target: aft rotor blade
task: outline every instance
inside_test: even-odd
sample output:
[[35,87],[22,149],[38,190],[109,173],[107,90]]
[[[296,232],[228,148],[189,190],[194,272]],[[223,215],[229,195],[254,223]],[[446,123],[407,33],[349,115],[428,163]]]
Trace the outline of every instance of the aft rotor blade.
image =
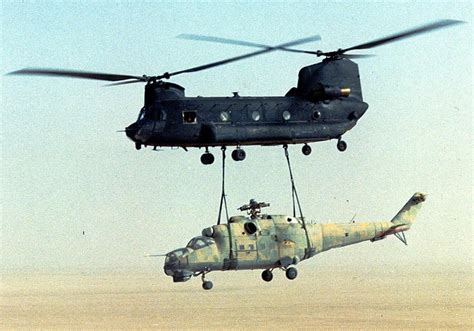
[[[315,54],[315,52],[295,49],[279,46],[273,46],[251,42],[239,40],[210,36],[191,34],[180,34],[176,38],[191,40],[212,42],[226,44],[231,44],[235,45],[253,47],[267,49],[274,49],[296,53],[300,53]],[[318,36],[319,38],[312,41],[320,40],[322,39]]]
[[31,68],[27,68],[8,73],[11,75],[26,75],[49,76],[53,76],[75,78],[88,79],[110,81],[118,81],[134,79],[134,80],[144,82],[148,79],[145,78],[147,77],[116,74],[102,73],[82,71],[71,70],[53,69]]
[[341,54],[348,51],[358,49],[366,49],[376,47],[388,43],[403,39],[434,30],[458,24],[464,23],[466,22],[455,20],[441,20],[432,23],[415,28],[402,32],[382,38],[348,48],[337,51],[337,53]]
[[108,87],[112,86],[127,85],[125,84],[141,83],[145,81],[143,80],[134,79],[134,80],[121,81],[114,83],[106,84],[103,86],[108,86]]
[[371,54],[343,54],[342,57],[350,59],[357,59],[368,58],[375,57],[375,55]]
[[262,50],[230,58],[191,68],[171,73],[168,74],[169,77],[183,73],[195,72],[230,63],[263,54],[278,50],[280,48],[289,47],[318,40],[320,40],[320,36],[318,35],[307,37],[307,38],[300,39],[272,47],[268,47]]

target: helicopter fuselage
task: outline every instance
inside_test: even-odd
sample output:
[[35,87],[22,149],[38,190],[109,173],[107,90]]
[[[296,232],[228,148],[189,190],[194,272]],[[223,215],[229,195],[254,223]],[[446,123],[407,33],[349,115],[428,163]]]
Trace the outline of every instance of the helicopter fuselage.
[[[186,97],[183,87],[173,83],[160,81],[149,81],[145,87],[145,103],[136,122],[126,128],[126,135],[134,141],[137,149],[147,146],[205,147],[206,151],[201,160],[205,165],[213,162],[213,156],[208,153],[207,148],[215,146],[238,146],[234,152],[239,151],[244,155],[233,155],[234,160],[239,161],[245,159],[245,153],[239,147],[243,145],[272,145],[304,143],[303,153],[307,155],[312,151],[307,143],[334,139],[338,139],[338,149],[343,152],[346,148],[346,143],[341,140],[342,135],[354,127],[369,107],[363,100],[357,63],[342,58],[327,60],[302,68],[299,73],[298,86],[290,89],[285,96],[271,97],[240,97],[237,92],[231,97]],[[206,154],[212,158],[206,160]]]
[[[415,193],[391,221],[367,222],[361,222],[345,224],[338,223],[318,224],[305,224],[302,219],[283,215],[267,215],[235,216],[230,218],[227,224],[220,224],[204,229],[201,236],[194,237],[184,248],[180,248],[166,254],[164,269],[165,274],[173,277],[173,282],[184,282],[194,276],[203,275],[212,271],[260,269],[265,269],[261,276],[266,282],[271,280],[271,271],[276,268],[285,270],[289,279],[295,279],[297,270],[293,266],[304,260],[330,249],[350,245],[369,240],[374,241],[382,239],[391,234],[397,234],[410,228],[420,207],[426,196],[421,193]],[[203,276],[203,288],[207,289]]]
[[206,147],[215,146],[270,145],[313,142],[340,138],[346,132],[355,126],[358,120],[368,108],[367,104],[354,98],[348,97],[316,102],[307,101],[299,97],[235,97],[205,97],[170,99],[159,101],[149,106],[145,106],[139,119],[126,129],[127,136],[138,144],[152,146]]

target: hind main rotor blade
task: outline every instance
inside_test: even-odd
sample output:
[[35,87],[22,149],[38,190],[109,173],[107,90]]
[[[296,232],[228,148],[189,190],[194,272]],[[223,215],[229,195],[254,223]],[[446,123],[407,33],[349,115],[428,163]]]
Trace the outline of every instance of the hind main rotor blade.
[[418,27],[385,37],[355,46],[348,48],[335,51],[339,54],[341,54],[351,50],[362,49],[366,49],[376,47],[388,43],[403,39],[434,30],[446,27],[453,25],[466,23],[458,20],[440,20],[435,22]]
[[83,71],[71,70],[53,69],[31,68],[27,68],[11,72],[9,75],[27,75],[50,76],[54,76],[74,78],[91,79],[95,80],[112,81],[114,82],[132,79],[138,81],[142,81],[146,82],[146,77],[141,76],[137,76],[117,74],[102,73]]
[[279,49],[293,46],[314,41],[320,40],[320,36],[318,35],[308,37],[289,42],[275,46],[266,47],[262,50],[230,58],[191,68],[171,73],[166,73],[158,78],[165,78],[169,77],[183,73],[187,73],[199,71],[222,65],[241,60],[263,54],[275,51]]

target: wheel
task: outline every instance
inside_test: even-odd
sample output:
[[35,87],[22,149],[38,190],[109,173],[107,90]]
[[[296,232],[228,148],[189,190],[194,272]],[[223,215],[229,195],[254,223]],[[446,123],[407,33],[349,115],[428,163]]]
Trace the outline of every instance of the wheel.
[[204,281],[202,284],[202,286],[204,290],[208,290],[212,289],[213,285],[214,284],[210,281]]
[[272,271],[271,271],[267,269],[262,272],[261,276],[264,281],[269,282],[273,279],[273,275]]
[[140,143],[136,142],[135,145],[136,150],[140,150],[142,146],[141,145]]
[[293,267],[291,267],[286,270],[286,277],[290,280],[292,280],[296,278],[297,276],[297,269]]
[[341,140],[339,140],[337,144],[337,149],[342,152],[346,150],[347,149],[347,145],[345,141]]
[[233,160],[236,161],[243,161],[245,159],[246,155],[245,151],[242,149],[238,148],[234,150],[231,155]]
[[305,144],[302,148],[302,153],[307,156],[308,155],[310,155],[312,151],[311,147],[309,145]]
[[213,163],[214,162],[214,158],[213,154],[207,152],[201,155],[201,163],[205,165],[209,165]]

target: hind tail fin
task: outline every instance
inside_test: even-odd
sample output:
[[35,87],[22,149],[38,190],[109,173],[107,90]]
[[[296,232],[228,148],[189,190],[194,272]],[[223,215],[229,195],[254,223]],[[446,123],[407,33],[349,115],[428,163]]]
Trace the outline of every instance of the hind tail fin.
[[421,207],[422,202],[426,201],[426,195],[422,193],[416,192],[404,206],[391,221],[396,227],[402,227],[406,229],[410,228],[414,222],[417,214]]

